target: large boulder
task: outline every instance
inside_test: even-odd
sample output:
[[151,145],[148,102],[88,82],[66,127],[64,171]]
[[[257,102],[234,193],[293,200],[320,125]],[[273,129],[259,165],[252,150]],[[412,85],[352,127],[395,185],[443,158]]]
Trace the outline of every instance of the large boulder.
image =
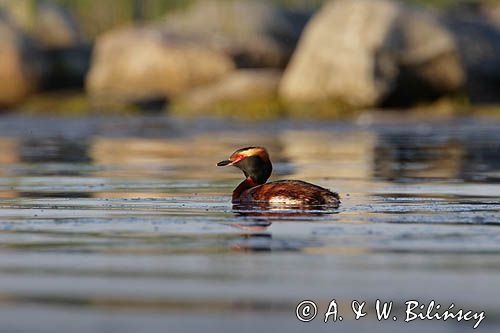
[[388,104],[395,105],[405,105],[419,99],[434,98],[444,94],[456,92],[461,89],[464,79],[455,44],[451,35],[438,21],[433,15],[389,0],[337,0],[326,4],[307,26],[296,51],[284,75],[280,88],[280,94],[285,100],[298,102],[317,101],[335,101],[357,108],[369,107]]
[[130,27],[113,30],[104,34],[98,38],[95,47],[90,71],[86,80],[86,86],[89,93],[96,100],[126,102],[139,102],[163,98],[169,99],[194,87],[208,83],[219,78],[233,69],[234,65],[232,61],[228,56],[200,45],[199,41],[187,39],[154,27]]
[[0,108],[4,108],[13,106],[21,102],[33,92],[37,88],[41,73],[41,68],[40,54],[33,41],[14,25],[5,14],[0,11]]
[[274,5],[268,1],[256,0],[235,0],[231,1],[209,0],[198,0],[184,10],[179,10],[168,14],[165,18],[164,23],[170,30],[197,36],[211,47],[231,55],[239,67],[284,67],[287,63],[295,48],[296,44],[305,25],[310,17],[310,13],[306,11],[294,11]]

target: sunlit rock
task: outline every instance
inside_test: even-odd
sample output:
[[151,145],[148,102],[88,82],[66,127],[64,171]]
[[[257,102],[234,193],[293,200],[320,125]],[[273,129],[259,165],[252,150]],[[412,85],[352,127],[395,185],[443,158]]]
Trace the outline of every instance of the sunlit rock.
[[86,89],[94,100],[107,102],[112,101],[127,102],[146,101],[161,98],[168,99],[195,87],[218,79],[233,69],[233,62],[228,56],[200,45],[197,41],[179,36],[154,27],[129,27],[115,29],[104,34],[97,39],[92,61],[91,68],[86,80]]
[[324,101],[337,101],[356,108],[370,107],[387,104],[404,105],[420,99],[432,99],[444,94],[458,92],[463,85],[464,79],[455,44],[451,35],[432,14],[405,6],[396,2],[385,0],[340,0],[327,3],[307,26],[291,61],[285,72],[280,88],[281,95],[285,100],[293,102]]

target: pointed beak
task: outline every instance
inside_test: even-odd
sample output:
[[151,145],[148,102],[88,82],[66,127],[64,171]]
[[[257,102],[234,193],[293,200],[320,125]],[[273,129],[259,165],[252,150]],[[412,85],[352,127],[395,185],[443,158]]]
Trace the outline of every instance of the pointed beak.
[[231,164],[233,162],[230,160],[224,160],[219,162],[218,161],[217,166],[226,166]]
[[225,166],[229,165],[233,166],[240,161],[246,157],[241,155],[240,156],[236,156],[234,159],[232,155],[229,160],[224,160],[217,163],[217,166]]

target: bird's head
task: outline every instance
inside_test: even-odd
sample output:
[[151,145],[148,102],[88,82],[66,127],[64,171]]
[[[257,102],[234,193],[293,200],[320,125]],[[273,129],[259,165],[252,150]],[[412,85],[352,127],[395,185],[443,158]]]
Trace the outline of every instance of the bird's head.
[[261,147],[246,147],[237,150],[230,156],[228,160],[224,160],[218,163],[217,166],[226,166],[231,165],[241,169],[247,178],[251,178],[255,184],[264,184],[270,176],[272,171],[272,165],[267,152],[265,148]]

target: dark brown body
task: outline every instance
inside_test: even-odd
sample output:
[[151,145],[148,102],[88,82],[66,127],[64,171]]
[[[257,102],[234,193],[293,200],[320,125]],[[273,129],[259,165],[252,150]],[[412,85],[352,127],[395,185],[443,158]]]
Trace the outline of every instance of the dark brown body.
[[282,181],[270,182],[243,190],[237,198],[233,198],[233,202],[241,204],[264,203],[272,204],[295,205],[326,205],[338,207],[340,203],[339,195],[336,193],[322,187],[302,181],[296,180],[284,180]]

